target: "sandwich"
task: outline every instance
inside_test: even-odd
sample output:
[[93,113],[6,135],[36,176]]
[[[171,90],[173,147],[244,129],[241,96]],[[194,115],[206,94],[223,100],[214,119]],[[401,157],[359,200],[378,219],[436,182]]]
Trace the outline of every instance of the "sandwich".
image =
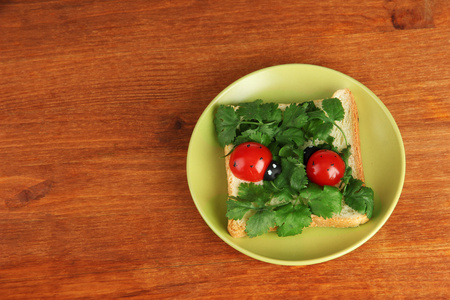
[[356,227],[368,222],[372,215],[374,203],[374,194],[372,189],[366,186],[360,148],[358,109],[353,95],[349,89],[342,89],[335,92],[330,98],[290,104],[269,103],[258,100],[237,105],[219,105],[214,120],[219,144],[223,147],[228,189],[227,209],[228,231],[232,237],[239,238],[247,236],[254,237],[273,231],[282,237],[300,234],[305,227],[336,227],[341,228]]

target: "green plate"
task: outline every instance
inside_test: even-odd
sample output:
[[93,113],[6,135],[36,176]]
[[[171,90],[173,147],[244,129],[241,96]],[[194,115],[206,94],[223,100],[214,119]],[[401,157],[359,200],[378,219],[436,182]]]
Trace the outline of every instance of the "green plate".
[[[404,147],[400,133],[395,121],[388,110],[373,92],[353,78],[334,70],[319,66],[299,64],[289,64],[266,68],[252,73],[236,81],[226,88],[208,105],[199,119],[192,134],[187,155],[187,178],[192,197],[199,212],[207,224],[222,240],[235,249],[253,258],[270,263],[284,265],[308,265],[324,262],[346,254],[360,246],[372,237],[385,223],[396,206],[402,190],[405,174],[405,156]],[[330,97],[335,91],[346,87],[353,92],[359,109],[361,149],[366,180],[366,184],[375,191],[375,205],[372,219],[367,223],[357,228],[340,229],[334,228],[305,228],[302,234],[292,237],[279,237],[274,233],[268,233],[255,238],[233,238],[228,234],[226,212],[227,185],[222,148],[218,144],[213,121],[215,111],[219,104],[232,104],[260,99],[268,102],[291,103]]]

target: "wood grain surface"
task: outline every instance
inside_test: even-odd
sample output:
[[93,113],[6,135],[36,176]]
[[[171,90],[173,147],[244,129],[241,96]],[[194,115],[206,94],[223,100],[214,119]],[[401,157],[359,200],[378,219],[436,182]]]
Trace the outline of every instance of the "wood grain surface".
[[[354,299],[450,299],[450,225],[450,195],[448,163],[450,159],[450,4],[447,0],[251,1],[131,1],[57,0],[11,1],[1,0],[0,9],[0,299],[149,298],[293,298],[314,299],[331,298]],[[405,184],[399,203],[384,227],[369,241],[351,253],[326,263],[302,267],[277,266],[254,260],[229,247],[209,229],[198,212],[191,198],[186,179],[186,154],[191,133],[201,112],[221,90],[242,76],[261,68],[287,63],[305,63],[323,66],[343,72],[367,86],[382,100],[397,122],[404,141],[407,162]]]

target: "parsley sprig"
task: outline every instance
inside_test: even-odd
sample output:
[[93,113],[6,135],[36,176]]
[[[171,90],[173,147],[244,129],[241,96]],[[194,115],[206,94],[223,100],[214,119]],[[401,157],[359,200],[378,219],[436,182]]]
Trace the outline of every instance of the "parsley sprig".
[[[268,232],[270,228],[277,227],[277,235],[282,236],[288,236],[300,234],[304,228],[310,226],[312,214],[326,218],[330,218],[341,211],[342,198],[352,208],[370,218],[373,211],[373,191],[369,188],[364,186],[363,182],[352,177],[351,168],[348,166],[339,188],[328,186],[321,187],[308,181],[303,160],[303,152],[301,148],[307,140],[321,141],[321,147],[339,152],[332,144],[334,140],[330,135],[334,125],[340,130],[347,144],[347,140],[343,131],[336,122],[343,120],[344,112],[340,99],[332,98],[322,101],[322,109],[317,108],[312,101],[301,104],[291,104],[281,111],[276,103],[265,103],[261,100],[241,104],[237,109],[231,106],[219,105],[214,121],[218,137],[219,144],[223,147],[229,144],[239,145],[244,142],[251,141],[257,142],[269,147],[276,160],[281,161],[282,173],[273,181],[265,181],[261,184],[249,183],[241,183],[236,197],[230,196],[227,202],[227,218],[237,220],[247,217],[246,230],[248,236],[255,237]],[[350,153],[350,145],[339,153],[346,164]]]

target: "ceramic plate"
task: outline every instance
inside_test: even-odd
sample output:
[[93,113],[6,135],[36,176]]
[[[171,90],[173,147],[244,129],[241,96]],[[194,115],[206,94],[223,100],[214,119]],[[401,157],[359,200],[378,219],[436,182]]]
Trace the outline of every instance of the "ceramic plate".
[[[226,88],[208,105],[199,119],[192,134],[187,155],[187,175],[190,191],[196,207],[208,226],[225,242],[238,251],[258,260],[270,263],[284,265],[306,265],[324,262],[346,254],[360,246],[372,237],[385,223],[394,209],[399,199],[403,185],[405,173],[405,156],[403,142],[398,128],[391,114],[378,97],[365,86],[349,76],[334,70],[312,65],[290,64],[266,68],[252,73],[236,81]],[[373,217],[368,223],[356,228],[341,229],[333,228],[306,228],[301,235],[280,238],[274,233],[268,233],[255,238],[233,238],[228,234],[226,212],[227,188],[223,151],[217,141],[213,120],[216,109],[219,104],[233,104],[261,99],[267,102],[292,103],[330,97],[337,89],[348,88],[353,92],[359,110],[361,147],[366,184],[374,190],[375,196]]]

